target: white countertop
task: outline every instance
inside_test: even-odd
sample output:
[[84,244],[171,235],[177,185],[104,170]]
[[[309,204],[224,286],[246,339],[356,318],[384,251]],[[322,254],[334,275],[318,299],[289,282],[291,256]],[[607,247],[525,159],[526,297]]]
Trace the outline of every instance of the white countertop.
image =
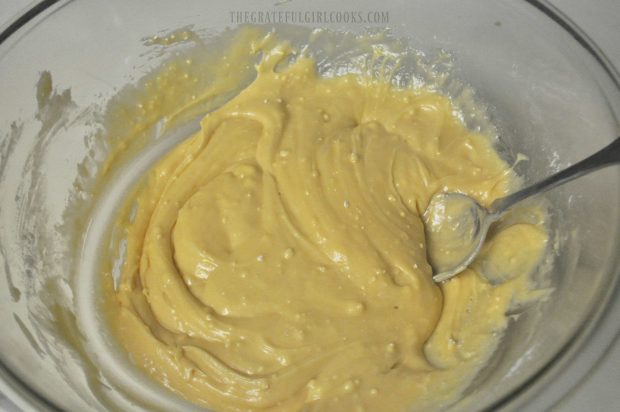
[[[620,410],[620,340],[616,339],[615,343],[583,381],[563,400],[553,410],[564,412],[581,412],[585,411],[600,412],[614,412]],[[549,0],[583,29],[599,46],[616,67],[620,69],[620,0]],[[28,0],[0,0],[0,26],[6,21],[28,7],[32,2]],[[14,412],[19,411],[11,402],[0,394],[0,411]]]
[[[564,412],[581,412],[585,411],[600,412],[620,411],[620,341],[617,337],[615,342],[605,356],[601,358],[595,367],[570,394],[561,401],[554,410]],[[585,31],[607,56],[616,68],[620,68],[620,0],[549,0]]]

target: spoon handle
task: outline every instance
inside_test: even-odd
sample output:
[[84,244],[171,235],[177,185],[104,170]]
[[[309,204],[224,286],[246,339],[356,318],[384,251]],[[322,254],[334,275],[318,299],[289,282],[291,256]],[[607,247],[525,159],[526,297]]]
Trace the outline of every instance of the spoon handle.
[[514,193],[494,201],[489,208],[490,213],[496,215],[500,215],[508,208],[518,202],[531,196],[548,190],[596,170],[606,166],[620,163],[620,137],[617,137],[612,143],[585,159],[557,173],[552,175],[541,181]]

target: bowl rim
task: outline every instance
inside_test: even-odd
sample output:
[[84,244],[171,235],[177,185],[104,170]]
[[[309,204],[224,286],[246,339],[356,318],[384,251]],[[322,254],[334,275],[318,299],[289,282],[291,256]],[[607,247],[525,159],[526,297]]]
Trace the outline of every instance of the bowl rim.
[[[527,405],[530,410],[545,410],[559,403],[569,391],[580,383],[615,345],[620,344],[620,266],[602,300],[587,315],[584,322],[561,349],[524,382],[509,393],[483,410],[488,411],[507,410]],[[585,32],[562,11],[547,0],[522,0],[542,13],[569,34],[596,61],[620,92],[620,73],[601,49]],[[50,400],[31,387],[0,359],[0,392],[24,411],[64,411]],[[0,47],[15,35],[35,26],[53,13],[75,0],[41,0],[27,7],[0,28]]]

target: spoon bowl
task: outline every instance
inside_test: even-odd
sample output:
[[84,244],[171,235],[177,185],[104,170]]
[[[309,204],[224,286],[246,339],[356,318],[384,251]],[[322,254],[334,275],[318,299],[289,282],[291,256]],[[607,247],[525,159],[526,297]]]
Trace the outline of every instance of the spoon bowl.
[[447,280],[464,270],[477,256],[485,240],[490,225],[499,218],[499,214],[492,214],[472,198],[463,194],[454,192],[436,193],[432,198],[423,216],[426,231],[428,259],[433,269],[433,281],[440,282]]

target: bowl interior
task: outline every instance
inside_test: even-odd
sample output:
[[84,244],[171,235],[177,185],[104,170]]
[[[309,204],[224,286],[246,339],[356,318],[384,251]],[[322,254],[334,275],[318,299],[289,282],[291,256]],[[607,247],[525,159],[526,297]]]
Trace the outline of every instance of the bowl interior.
[[[492,122],[498,126],[503,156],[512,163],[520,152],[529,159],[514,166],[525,182],[533,182],[584,157],[610,142],[619,133],[620,97],[617,78],[567,30],[531,2],[461,0],[409,1],[359,1],[302,3],[294,1],[274,6],[272,1],[248,2],[235,0],[223,2],[185,1],[182,7],[169,2],[88,0],[79,2],[61,2],[48,8],[0,45],[0,125],[0,319],[6,327],[0,337],[0,373],[26,401],[68,410],[82,410],[111,402],[126,408],[149,408],[149,401],[134,393],[130,397],[108,390],[77,330],[65,328],[75,318],[73,285],[78,263],[67,258],[79,245],[78,236],[63,224],[78,168],[96,135],[97,123],[84,121],[84,108],[95,112],[126,83],[136,80],[167,56],[147,51],[143,39],[165,30],[188,26],[204,30],[204,36],[235,26],[240,12],[251,21],[254,11],[274,11],[282,23],[301,23],[290,20],[308,11],[323,12],[357,10],[362,14],[388,12],[389,23],[300,22],[307,26],[361,32],[368,26],[389,26],[394,36],[407,38],[412,47],[430,53],[444,48],[454,57],[456,75],[475,89],[477,100],[485,104]],[[611,167],[548,193],[553,239],[553,268],[541,288],[554,289],[548,300],[517,310],[500,348],[455,410],[476,410],[500,405],[514,410],[543,387],[544,380],[576,351],[575,343],[588,334],[613,292],[619,275],[620,172]],[[78,191],[88,203],[88,186]],[[96,173],[96,163],[80,165]],[[61,110],[48,109],[52,98]],[[44,71],[51,73],[52,84],[47,83]]]

